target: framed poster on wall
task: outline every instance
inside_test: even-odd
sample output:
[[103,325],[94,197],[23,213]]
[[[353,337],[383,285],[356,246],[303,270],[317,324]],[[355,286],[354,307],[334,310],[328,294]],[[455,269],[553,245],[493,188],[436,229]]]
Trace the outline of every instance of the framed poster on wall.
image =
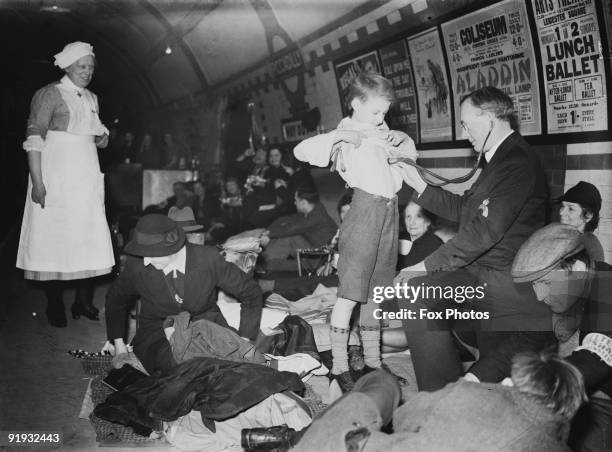
[[335,64],[336,79],[337,79],[341,103],[343,115],[346,116],[348,112],[347,110],[346,101],[348,90],[352,82],[359,73],[364,72],[373,72],[381,74],[380,62],[376,51],[372,51],[352,59],[343,61]]
[[431,142],[448,141],[452,139],[450,92],[447,76],[446,66],[439,34],[437,28],[434,28],[407,39],[414,74],[418,103],[419,117],[420,143]]
[[581,0],[569,2],[545,1],[533,0],[533,9],[541,53],[547,113],[548,133],[552,134],[574,132],[584,132],[608,130],[608,111],[604,60],[601,56],[601,34],[594,0]]
[[389,111],[386,116],[386,121],[389,127],[394,130],[400,130],[406,132],[415,142],[419,142],[418,131],[418,124],[417,103],[414,84],[409,57],[405,41],[401,40],[385,46],[379,49],[383,73],[392,83],[395,91],[396,101]]
[[460,99],[467,94],[485,86],[494,86],[502,90],[512,98],[521,134],[526,135],[536,135],[541,133],[540,99],[536,60],[534,54],[531,35],[525,3],[521,0],[507,0],[468,14],[441,25],[448,56],[454,96],[458,100],[455,104],[455,129],[457,138],[468,138],[460,125]]

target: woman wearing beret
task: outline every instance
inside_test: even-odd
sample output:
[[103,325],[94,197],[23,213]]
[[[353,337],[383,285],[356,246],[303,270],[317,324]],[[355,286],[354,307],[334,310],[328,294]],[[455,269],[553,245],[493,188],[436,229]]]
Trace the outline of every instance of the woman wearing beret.
[[580,181],[578,184],[568,190],[560,199],[561,203],[560,212],[560,222],[574,227],[584,234],[584,239],[585,247],[590,258],[596,262],[605,262],[603,247],[593,232],[597,228],[599,221],[599,213],[602,203],[601,195],[596,187],[588,182]]
[[27,151],[30,176],[19,245],[17,267],[23,269],[26,279],[43,281],[47,298],[47,319],[52,326],[64,328],[67,324],[62,297],[63,287],[62,281],[77,281],[76,299],[71,309],[74,319],[83,315],[93,320],[98,320],[98,311],[93,305],[93,277],[109,273],[114,264],[113,250],[104,207],[104,177],[100,170],[96,147],[105,148],[108,143],[108,130],[99,119],[97,97],[87,89],[94,73],[95,61],[92,45],[81,42],[75,42],[65,46],[62,52],[55,55],[55,64],[67,74],[60,80],[38,90],[33,97],[23,149]]

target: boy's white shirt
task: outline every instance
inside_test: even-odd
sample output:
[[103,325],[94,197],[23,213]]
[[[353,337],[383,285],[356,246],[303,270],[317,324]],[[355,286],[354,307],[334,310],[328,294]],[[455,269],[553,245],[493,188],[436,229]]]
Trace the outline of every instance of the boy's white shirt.
[[[296,146],[294,153],[299,160],[308,162],[314,165],[324,167],[328,165],[334,149],[340,148],[339,162],[336,169],[340,175],[350,187],[362,189],[370,194],[393,198],[402,187],[403,179],[400,169],[386,162],[389,157],[396,157],[404,154],[398,148],[383,140],[375,138],[364,138],[360,147],[356,147],[350,143],[342,142],[333,145],[336,138],[336,131],[325,134],[319,135],[306,139]],[[351,118],[344,118],[338,126],[338,130],[370,131],[375,130],[389,131],[386,123],[378,127],[357,121]],[[410,157],[409,153],[404,156]]]

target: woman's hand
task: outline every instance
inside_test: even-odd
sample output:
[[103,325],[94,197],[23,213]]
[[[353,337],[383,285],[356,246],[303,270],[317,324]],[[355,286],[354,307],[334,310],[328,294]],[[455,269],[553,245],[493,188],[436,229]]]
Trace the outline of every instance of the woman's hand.
[[260,245],[264,247],[265,247],[270,243],[271,239],[269,236],[269,231],[268,234],[267,234],[263,234],[260,238]]
[[34,203],[39,204],[43,210],[45,206],[46,190],[46,189],[43,183],[39,183],[41,184],[34,184],[32,188],[31,196]]
[[103,135],[95,137],[95,143],[98,148],[103,149],[107,147],[109,142],[109,138],[108,134],[103,134]]
[[235,160],[240,162],[244,160],[249,157],[251,157],[255,155],[255,150],[249,147],[240,155]]
[[287,188],[287,184],[285,180],[281,179],[276,179],[274,182],[274,188],[277,189],[278,189],[282,187]]
[[327,263],[322,265],[316,270],[316,275],[320,277],[326,277],[332,274],[333,268],[331,264],[332,263]]
[[129,351],[126,344],[125,343],[122,338],[119,338],[114,340],[114,356],[115,356],[128,353]]

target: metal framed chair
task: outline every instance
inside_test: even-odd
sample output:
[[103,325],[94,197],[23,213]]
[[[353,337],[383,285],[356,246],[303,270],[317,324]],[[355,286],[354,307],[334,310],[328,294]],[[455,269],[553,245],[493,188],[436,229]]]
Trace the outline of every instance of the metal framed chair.
[[[324,264],[330,264],[333,257],[333,250],[327,246],[316,248],[308,248],[296,249],[296,256],[298,268],[298,275],[302,277],[303,270],[307,271],[308,276],[312,275],[312,273],[316,271],[318,267]],[[312,267],[312,261],[316,262],[313,269]],[[303,260],[305,258],[308,260]]]

